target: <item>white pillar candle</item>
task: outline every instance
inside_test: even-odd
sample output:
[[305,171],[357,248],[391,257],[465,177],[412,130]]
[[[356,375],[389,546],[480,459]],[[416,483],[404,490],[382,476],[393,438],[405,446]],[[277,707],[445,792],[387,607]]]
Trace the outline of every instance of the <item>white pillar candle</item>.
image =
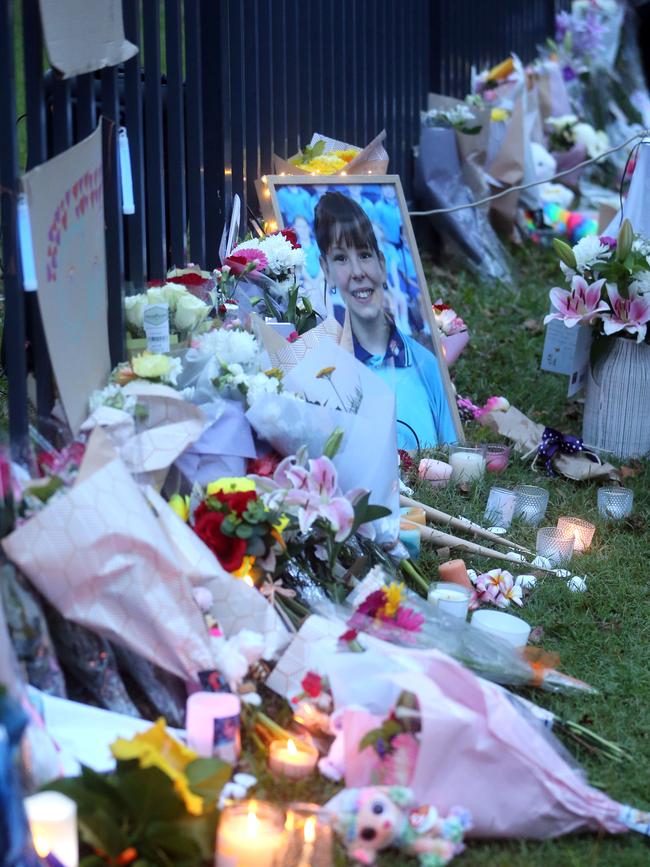
[[269,804],[252,801],[227,807],[223,810],[217,836],[217,850],[215,860],[215,867],[275,867],[278,853],[284,841],[284,818],[281,811]]
[[467,615],[471,594],[470,590],[457,584],[441,582],[431,586],[428,596],[428,600],[438,608],[441,612],[458,618],[465,619]]
[[234,763],[238,759],[241,747],[240,738],[240,722],[241,702],[238,696],[230,693],[197,692],[189,696],[187,703],[186,725],[188,746],[201,756],[210,758],[216,756],[229,763]]
[[61,793],[50,791],[45,791],[24,799],[24,803],[34,847],[41,858],[51,853],[66,867],[78,867],[79,858],[78,853],[77,812],[76,803]]
[[485,456],[480,452],[459,451],[450,453],[450,464],[452,468],[452,479],[457,482],[478,480],[484,476],[486,467]]
[[318,750],[303,741],[298,747],[292,738],[287,741],[278,740],[271,742],[269,754],[269,768],[273,773],[293,779],[301,779],[312,773],[318,760]]

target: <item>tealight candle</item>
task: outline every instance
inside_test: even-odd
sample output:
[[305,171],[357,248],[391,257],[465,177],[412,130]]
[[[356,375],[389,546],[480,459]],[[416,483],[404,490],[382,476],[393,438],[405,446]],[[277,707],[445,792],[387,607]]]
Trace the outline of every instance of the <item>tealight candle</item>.
[[481,609],[474,612],[471,621],[471,626],[491,634],[514,647],[522,647],[526,645],[531,629],[530,625],[520,618],[503,612],[486,609]]
[[538,555],[546,558],[549,562],[551,567],[556,567],[570,562],[574,549],[575,538],[573,533],[563,528],[557,527],[543,527],[537,531],[536,550]]
[[439,565],[438,570],[442,582],[456,584],[471,590],[473,585],[470,580],[465,562],[461,559],[455,559],[446,562]]
[[445,487],[449,482],[452,475],[452,468],[450,464],[444,461],[432,459],[422,459],[419,464],[418,473],[420,479],[430,481],[433,487]]
[[269,759],[269,768],[274,774],[294,779],[302,779],[312,773],[317,763],[319,754],[316,748],[304,742],[299,742],[299,747],[292,738],[287,741],[277,740],[272,742],[270,746]]
[[515,508],[514,515],[526,523],[536,526],[540,523],[545,514],[548,505],[549,495],[548,490],[537,486],[529,485],[519,485],[514,488],[515,498]]
[[282,811],[268,803],[249,801],[228,806],[222,811],[217,838],[217,850],[215,858],[215,867],[275,867],[277,856],[285,840],[284,819]]
[[188,697],[186,709],[187,745],[201,756],[209,758],[217,756],[226,762],[235,763],[239,756],[241,747],[240,736],[240,722],[241,702],[238,696],[231,693],[219,692],[197,692]]
[[557,529],[573,534],[575,538],[574,549],[575,553],[582,553],[590,547],[595,531],[595,526],[591,523],[582,519],[573,517],[559,517],[557,524]]
[[46,791],[25,798],[24,805],[35,849],[41,857],[52,855],[65,867],[78,867],[79,859],[78,851],[77,812],[76,803],[60,792]]
[[486,447],[486,467],[488,472],[498,473],[503,471],[508,467],[510,456],[510,447],[503,444],[488,444]]
[[293,803],[288,807],[286,824],[287,842],[283,856],[282,867],[332,867],[332,833],[331,820],[327,813],[318,804],[302,803]]
[[599,514],[607,520],[619,520],[630,515],[632,511],[634,494],[632,490],[628,488],[616,487],[603,487],[598,490],[597,498]]
[[467,616],[471,595],[471,591],[467,588],[453,583],[439,582],[432,585],[428,594],[428,601],[435,605],[439,610],[445,614],[463,619]]
[[449,462],[452,468],[452,480],[456,482],[469,482],[479,480],[485,475],[486,463],[483,447],[457,446],[452,446],[450,449],[450,455]]

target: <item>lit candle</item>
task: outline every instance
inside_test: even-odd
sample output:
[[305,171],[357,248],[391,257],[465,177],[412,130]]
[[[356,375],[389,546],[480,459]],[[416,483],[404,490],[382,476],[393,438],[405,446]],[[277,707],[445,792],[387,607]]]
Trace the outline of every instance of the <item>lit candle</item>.
[[189,747],[201,756],[208,758],[216,756],[229,763],[234,763],[238,759],[241,747],[240,738],[240,722],[241,702],[238,696],[230,693],[206,692],[197,692],[188,697],[186,709],[187,742]]
[[450,464],[452,468],[452,480],[459,482],[465,482],[478,480],[484,476],[486,467],[486,462],[482,450],[453,450],[450,454]]
[[471,590],[456,584],[442,583],[433,584],[428,595],[428,600],[436,606],[441,612],[458,618],[465,619],[467,615],[471,594]]
[[595,526],[589,522],[579,518],[571,517],[559,517],[557,524],[557,529],[566,531],[573,534],[575,538],[574,551],[577,553],[582,553],[590,547],[595,531]]
[[312,773],[318,760],[318,752],[316,748],[304,742],[300,742],[299,748],[293,739],[289,739],[288,742],[277,740],[272,742],[270,746],[269,767],[274,774],[294,779],[301,779]]
[[215,867],[273,867],[276,863],[276,856],[284,841],[283,815],[281,811],[269,804],[252,801],[227,807],[223,810],[218,831]]
[[75,802],[61,793],[47,791],[25,798],[24,803],[35,850],[42,857],[52,854],[64,867],[78,867],[77,809]]
[[303,831],[303,836],[304,842],[298,867],[310,867],[314,850],[314,845],[316,837],[316,818],[312,816],[306,819]]
[[292,803],[288,808],[286,825],[287,837],[286,844],[283,854],[282,867],[332,867],[332,833],[331,820],[325,811],[316,804],[304,803]]

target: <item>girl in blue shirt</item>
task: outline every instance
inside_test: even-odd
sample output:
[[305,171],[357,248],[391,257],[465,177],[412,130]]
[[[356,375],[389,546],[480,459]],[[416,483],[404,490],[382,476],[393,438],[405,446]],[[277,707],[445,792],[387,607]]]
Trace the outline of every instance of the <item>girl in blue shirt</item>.
[[321,255],[321,265],[327,284],[337,289],[344,302],[350,319],[356,357],[376,372],[395,392],[398,423],[398,448],[410,449],[455,442],[457,437],[436,357],[412,338],[402,333],[385,311],[386,262],[379,248],[370,220],[359,205],[339,192],[328,192],[320,199],[315,212],[315,236]]

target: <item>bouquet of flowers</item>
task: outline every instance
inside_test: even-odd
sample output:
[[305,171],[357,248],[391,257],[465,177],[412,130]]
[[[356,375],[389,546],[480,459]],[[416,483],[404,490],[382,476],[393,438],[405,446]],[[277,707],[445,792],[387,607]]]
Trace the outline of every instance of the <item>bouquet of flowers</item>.
[[650,289],[650,242],[634,234],[630,221],[624,220],[617,238],[588,236],[580,240],[573,248],[561,240],[554,239],[553,246],[560,259],[560,266],[570,286],[570,290],[556,287],[550,291],[550,299],[556,311],[544,318],[545,324],[553,320],[561,320],[568,329],[580,325],[592,325],[600,336],[614,336],[635,337],[638,344],[647,339],[647,324],[650,320],[650,300],[646,296]]
[[478,134],[481,130],[482,126],[475,114],[469,106],[462,103],[448,109],[437,107],[421,113],[421,122],[423,126],[430,127],[434,127],[451,128],[465,134],[472,135]]
[[546,122],[549,135],[549,149],[554,152],[567,152],[579,145],[590,158],[595,158],[600,156],[611,146],[606,132],[602,130],[595,130],[591,124],[579,121],[577,115],[571,114],[562,116],[556,117],[549,117]]
[[334,174],[346,168],[351,161],[360,153],[360,149],[356,147],[339,148],[326,151],[327,142],[323,139],[319,139],[305,147],[301,152],[289,160],[292,165],[297,166],[310,173],[325,174]]
[[[179,276],[172,275],[164,285],[151,285],[145,292],[133,295],[127,295],[124,300],[125,318],[129,340],[134,349],[146,347],[141,343],[146,336],[145,327],[145,312],[150,305],[162,305],[168,317],[170,342],[175,343],[188,337],[188,335],[207,326],[207,319],[213,306],[195,295],[188,286],[176,280],[188,280],[190,275],[183,274]],[[199,274],[201,285],[205,285],[205,278]]]

